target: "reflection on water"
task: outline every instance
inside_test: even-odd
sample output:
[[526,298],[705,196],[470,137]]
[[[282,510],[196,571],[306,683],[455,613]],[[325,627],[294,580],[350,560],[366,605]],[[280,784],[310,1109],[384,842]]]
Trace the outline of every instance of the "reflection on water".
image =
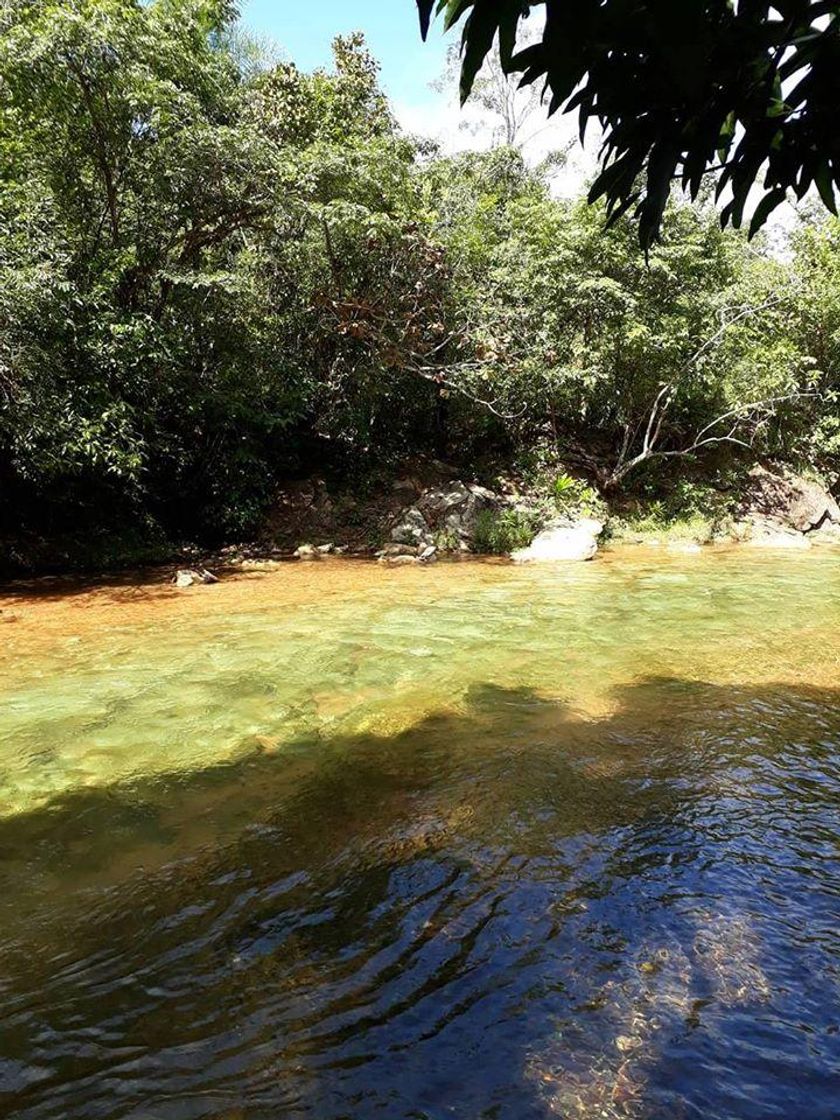
[[667,564],[625,560],[546,572],[475,566],[388,572],[357,565],[297,569],[183,596],[110,592],[18,601],[3,664],[0,718],[0,1104],[19,1118],[422,1118],[699,1118],[836,1117],[840,995],[837,870],[840,721],[840,564],[834,556],[747,559],[737,554]]

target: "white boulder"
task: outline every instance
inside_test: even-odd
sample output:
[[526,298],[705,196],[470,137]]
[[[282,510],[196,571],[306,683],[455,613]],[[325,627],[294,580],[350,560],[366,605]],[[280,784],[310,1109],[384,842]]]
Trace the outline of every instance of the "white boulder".
[[747,543],[753,547],[762,547],[776,549],[808,549],[812,546],[810,540],[801,533],[792,532],[783,528],[775,531],[766,529],[758,533],[749,539]]
[[598,538],[603,530],[603,523],[594,519],[583,519],[574,522],[568,521],[551,523],[537,535],[528,547],[516,550],[511,553],[511,559],[518,563],[568,561],[583,561],[590,560],[595,556],[598,546]]

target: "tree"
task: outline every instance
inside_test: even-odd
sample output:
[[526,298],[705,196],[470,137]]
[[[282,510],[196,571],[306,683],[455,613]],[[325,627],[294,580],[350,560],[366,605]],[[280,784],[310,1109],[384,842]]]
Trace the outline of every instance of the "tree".
[[828,209],[835,211],[835,189],[840,187],[840,132],[836,127],[836,108],[840,101],[840,11],[835,0],[616,0],[545,0],[546,21],[540,41],[520,48],[523,20],[537,4],[524,0],[417,0],[422,33],[426,35],[434,9],[444,13],[447,29],[466,16],[462,37],[461,97],[466,100],[496,37],[504,70],[521,75],[521,83],[543,82],[549,111],[578,111],[581,138],[592,120],[604,130],[601,170],[590,190],[590,201],[605,197],[610,222],[635,207],[641,243],[646,250],[659,233],[672,182],[677,179],[696,198],[706,175],[716,171],[718,196],[732,192],[721,213],[722,222],[741,226],[751,189],[760,179],[765,192],[752,213],[749,232],[754,233],[791,190],[800,200],[813,184]]
[[[542,98],[537,86],[521,87],[502,66],[498,49],[489,52],[474,80],[471,93],[472,100],[482,111],[482,125],[490,122],[493,146],[509,146],[521,150],[540,132],[547,127],[542,110]],[[450,44],[447,54],[444,74],[436,84],[437,89],[446,91],[457,86],[460,68],[459,54],[456,44]],[[460,127],[471,127],[464,121]]]

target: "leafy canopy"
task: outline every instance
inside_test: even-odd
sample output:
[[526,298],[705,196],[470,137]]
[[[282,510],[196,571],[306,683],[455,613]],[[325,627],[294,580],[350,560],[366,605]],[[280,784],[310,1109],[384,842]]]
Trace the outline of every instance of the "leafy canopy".
[[[544,82],[549,113],[578,111],[582,139],[589,123],[595,121],[604,132],[601,170],[590,191],[591,202],[604,196],[611,221],[635,207],[641,243],[646,249],[658,237],[671,183],[678,179],[694,199],[707,172],[718,169],[717,194],[730,194],[721,214],[722,222],[741,226],[751,188],[760,180],[765,192],[753,211],[749,233],[755,233],[791,190],[800,200],[813,184],[827,207],[835,213],[835,187],[840,187],[840,132],[836,126],[836,109],[840,101],[840,4],[827,0],[578,0],[545,0],[545,5],[524,0],[417,0],[422,32],[426,35],[433,10],[444,14],[447,29],[463,18],[461,96],[465,100],[497,35],[502,63],[507,73],[520,73],[522,83]],[[546,8],[542,38],[518,50],[529,9]]]

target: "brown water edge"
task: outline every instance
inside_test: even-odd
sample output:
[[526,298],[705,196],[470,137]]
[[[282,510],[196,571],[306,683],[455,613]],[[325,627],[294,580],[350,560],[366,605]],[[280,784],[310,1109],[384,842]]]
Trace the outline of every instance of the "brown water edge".
[[432,567],[391,567],[366,559],[327,557],[316,563],[286,562],[251,568],[216,569],[220,583],[183,588],[174,587],[171,567],[144,569],[104,577],[50,576],[12,582],[0,588],[0,661],[25,654],[29,649],[40,652],[53,643],[71,638],[97,638],[109,629],[146,625],[160,619],[176,622],[202,617],[212,612],[232,613],[270,608],[278,610],[350,595],[374,587],[412,588],[434,570],[440,585],[442,571],[453,587],[463,586],[463,580],[480,581],[482,570],[507,565],[506,561],[488,558],[442,562]]
[[[344,600],[374,590],[410,601],[427,588],[438,597],[499,586],[521,569],[502,558],[481,557],[446,560],[427,566],[387,566],[368,559],[329,557],[315,563],[285,562],[247,569],[219,569],[220,583],[177,589],[171,581],[171,568],[148,568],[111,577],[43,577],[0,585],[0,672],[13,669],[15,662],[30,655],[40,656],[61,643],[97,641],[109,632],[124,633],[162,623],[174,627],[213,615],[270,610],[274,612]],[[587,564],[528,566],[527,572],[563,571],[572,577],[589,569],[631,576],[650,571],[688,575],[705,565],[728,564],[753,567],[759,579],[763,564],[804,569],[833,557],[840,563],[840,547],[824,544],[806,552],[749,549],[734,543],[706,546],[700,554],[670,553],[660,547],[634,544],[615,546]],[[723,674],[726,680],[795,682],[804,679],[800,666],[774,660],[763,673],[759,662],[743,663],[736,653],[736,665],[745,675]],[[812,648],[832,649],[836,644],[836,625],[817,620],[799,635]],[[805,681],[830,688],[840,680],[840,650],[837,657],[817,666],[809,665]]]

